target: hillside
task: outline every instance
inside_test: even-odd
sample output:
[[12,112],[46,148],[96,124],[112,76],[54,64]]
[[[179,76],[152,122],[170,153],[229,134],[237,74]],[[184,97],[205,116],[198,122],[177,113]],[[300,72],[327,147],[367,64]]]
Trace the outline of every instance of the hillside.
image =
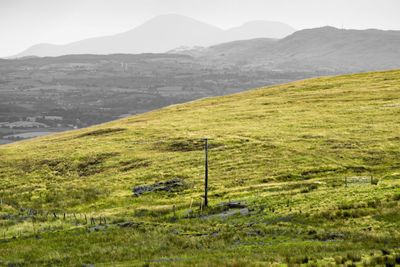
[[[162,54],[115,54],[111,55],[72,55],[57,57],[38,57],[0,61],[0,144],[15,141],[25,137],[35,135],[39,132],[57,132],[75,128],[81,128],[153,110],[173,104],[186,102],[206,97],[230,94],[261,86],[276,84],[307,78],[317,75],[313,72],[285,72],[244,70],[233,67],[227,68],[217,65],[202,64],[195,58],[184,55]],[[40,123],[45,127],[30,126],[32,121]],[[18,123],[21,127],[9,127]],[[46,118],[58,118],[57,120]]]
[[[87,264],[122,266],[163,266],[167,265],[234,266],[265,265],[269,263],[306,264],[312,265],[349,264],[367,265],[400,263],[400,142],[400,70],[332,77],[325,77],[258,89],[222,97],[209,98],[178,105],[88,128],[0,146],[0,254],[1,264],[52,265],[80,266]],[[209,162],[209,208],[200,209],[203,186],[203,137],[210,137]],[[247,205],[236,209],[218,204],[238,201]]]
[[303,70],[307,69],[331,71],[350,72],[393,69],[400,67],[400,31],[364,30],[343,30],[332,27],[324,27],[298,31],[280,40],[276,40],[264,38],[252,40],[246,40],[217,45],[206,48],[178,52],[195,56],[204,61],[219,64],[223,63],[228,64],[244,65],[248,67],[256,67],[272,70]]
[[133,29],[125,32],[109,36],[105,36],[87,39],[63,45],[43,44],[38,44],[31,47],[15,56],[16,57],[33,56],[58,56],[72,54],[104,54],[127,53],[131,54],[144,53],[162,53],[180,46],[192,46],[196,45],[205,46],[236,40],[264,37],[275,38],[282,38],[294,32],[295,29],[283,23],[278,22],[260,21],[253,21],[234,28],[224,30],[219,28],[196,20],[185,16],[170,14],[155,17]]

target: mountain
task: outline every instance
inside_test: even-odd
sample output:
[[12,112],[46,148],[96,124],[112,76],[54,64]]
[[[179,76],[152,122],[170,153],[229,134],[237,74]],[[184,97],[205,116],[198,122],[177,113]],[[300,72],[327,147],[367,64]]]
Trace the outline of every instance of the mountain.
[[[297,265],[330,266],[335,264],[394,265],[399,258],[400,189],[400,70],[320,78],[261,88],[228,96],[209,98],[164,108],[151,112],[87,128],[0,146],[0,253],[3,265],[52,266],[81,266],[85,265],[118,266],[166,265],[193,266],[244,266]],[[209,179],[209,207],[202,206],[204,182],[204,137],[208,137]]]
[[342,30],[331,27],[323,27],[298,31],[280,40],[264,38],[260,39],[231,42],[200,49],[182,51],[178,53],[195,56],[204,61],[216,64],[226,64],[255,66],[269,69],[286,70],[294,70],[305,69],[335,71],[343,72],[392,69],[400,67],[400,31],[364,30]]
[[247,23],[239,27],[224,31],[224,30],[181,15],[160,15],[129,31],[114,35],[88,39],[63,45],[39,44],[31,47],[17,55],[15,57],[32,56],[57,56],[69,54],[102,54],[125,53],[137,54],[140,53],[158,53],[165,52],[180,46],[207,46],[228,41],[261,37],[283,37],[294,32],[293,28],[285,24],[277,22],[258,21]]
[[[325,27],[299,31],[279,41],[274,48],[274,60],[280,60],[283,64],[290,61],[293,67],[300,65],[305,66],[317,66],[344,70],[348,69],[361,70],[388,69],[400,67],[400,31],[364,30],[343,30],[331,27]],[[268,54],[267,49],[264,54]]]
[[223,39],[227,42],[234,40],[241,40],[259,38],[273,38],[280,39],[285,37],[295,32],[294,28],[286,24],[280,22],[266,21],[258,20],[260,21],[254,21],[248,22],[238,27],[232,28],[227,30],[224,35]]

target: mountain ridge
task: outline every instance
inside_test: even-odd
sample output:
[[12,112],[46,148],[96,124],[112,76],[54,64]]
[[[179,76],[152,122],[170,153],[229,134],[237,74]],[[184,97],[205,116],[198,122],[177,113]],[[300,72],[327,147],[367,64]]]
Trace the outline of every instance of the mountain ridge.
[[[132,29],[118,34],[90,38],[62,45],[42,44],[38,44],[31,47],[12,57],[32,56],[30,55],[43,56],[56,56],[70,54],[89,54],[136,53],[162,53],[180,46],[196,46],[194,45],[206,46],[223,42],[249,38],[262,37],[257,35],[264,35],[264,37],[282,37],[292,33],[296,30],[286,24],[278,22],[259,21],[246,23],[241,26],[226,30],[216,27],[182,15],[169,14],[155,17]],[[246,29],[241,30],[244,26]]]
[[377,70],[394,69],[400,67],[400,31],[386,31],[373,29],[363,30],[343,30],[328,26],[317,28],[300,30],[282,39],[269,39],[263,38],[230,42],[196,50],[181,51],[177,53],[187,54],[214,64],[224,64],[259,67],[273,69],[315,69],[345,72],[370,71]]

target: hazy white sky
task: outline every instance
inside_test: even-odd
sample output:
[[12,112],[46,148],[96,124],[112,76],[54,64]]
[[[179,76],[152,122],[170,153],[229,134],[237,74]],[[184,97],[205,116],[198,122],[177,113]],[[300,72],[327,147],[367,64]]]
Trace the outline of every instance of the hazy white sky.
[[271,20],[284,22],[298,29],[316,27],[328,25],[339,27],[362,29],[369,28],[374,28],[400,30],[400,0],[0,0],[0,57],[9,56],[19,52],[34,44],[41,43],[47,43],[62,44],[86,38],[117,33],[131,29],[151,18],[158,15],[171,13],[184,15],[224,28],[236,26],[251,20]]

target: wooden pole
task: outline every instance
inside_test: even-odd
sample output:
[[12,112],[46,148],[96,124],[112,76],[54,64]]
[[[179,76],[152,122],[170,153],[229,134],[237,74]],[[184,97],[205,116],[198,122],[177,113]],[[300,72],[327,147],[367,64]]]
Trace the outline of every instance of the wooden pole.
[[205,153],[205,184],[204,201],[204,206],[207,207],[208,205],[208,139],[206,138],[203,140],[205,141],[204,145]]

